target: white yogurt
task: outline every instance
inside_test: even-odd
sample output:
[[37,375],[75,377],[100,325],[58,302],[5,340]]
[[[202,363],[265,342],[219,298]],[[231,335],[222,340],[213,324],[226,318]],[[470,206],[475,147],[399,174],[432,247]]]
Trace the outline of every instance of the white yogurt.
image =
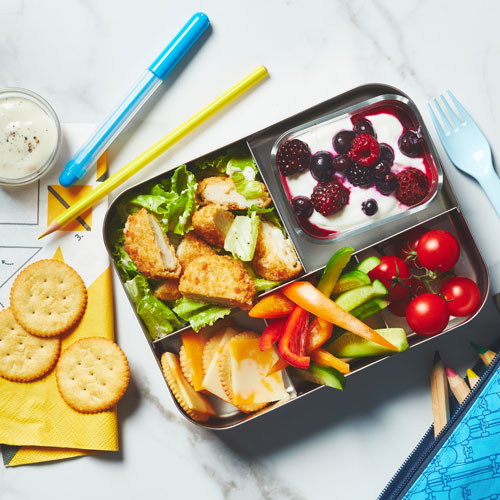
[[[354,186],[346,179],[342,182],[350,191],[349,204],[338,213],[326,217],[314,210],[308,221],[314,225],[327,231],[344,232],[366,224],[372,223],[391,216],[408,210],[407,206],[398,202],[394,195],[384,196],[375,187],[365,188]],[[387,113],[365,116],[371,122],[377,135],[377,142],[388,144],[393,150],[395,155],[394,164],[391,169],[396,174],[403,169],[411,166],[420,170],[425,173],[426,169],[423,158],[409,158],[401,153],[398,146],[398,140],[403,131],[403,127],[397,117]],[[345,117],[314,126],[303,133],[296,134],[292,137],[300,139],[309,145],[312,154],[322,151],[328,151],[337,154],[333,149],[332,140],[334,135],[341,130],[352,130],[352,123],[349,117]],[[318,182],[313,178],[309,170],[283,178],[289,189],[290,197],[303,196],[310,198],[313,190]],[[362,202],[372,198],[378,203],[378,211],[373,216],[367,216],[361,209]]]
[[57,145],[57,129],[53,120],[42,107],[27,98],[10,96],[0,98],[0,178],[11,179],[20,179],[36,172],[47,163]]

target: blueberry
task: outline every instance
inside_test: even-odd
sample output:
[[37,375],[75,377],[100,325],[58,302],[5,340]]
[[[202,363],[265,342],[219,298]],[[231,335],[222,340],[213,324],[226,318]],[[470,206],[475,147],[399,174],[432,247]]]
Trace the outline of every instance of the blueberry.
[[380,193],[386,196],[390,195],[397,187],[398,185],[397,177],[392,173],[387,173],[383,179],[376,179],[376,187]]
[[422,139],[417,132],[409,130],[405,132],[399,137],[398,141],[398,145],[401,152],[405,155],[409,157],[417,157],[422,155]]
[[353,130],[357,135],[366,134],[376,137],[372,124],[367,120],[365,119],[359,119],[354,125]]
[[372,168],[373,176],[377,179],[382,179],[384,178],[386,174],[390,173],[391,167],[391,166],[388,162],[384,161],[378,161]]
[[352,142],[357,135],[352,131],[346,130],[342,130],[336,134],[333,138],[332,144],[336,152],[340,154],[345,154],[350,150]]
[[342,154],[334,158],[333,163],[333,167],[335,171],[339,172],[343,172],[352,164],[352,160],[346,155]]
[[368,199],[362,203],[362,211],[368,216],[373,216],[378,210],[378,205],[375,199]]
[[296,216],[302,218],[306,218],[310,217],[313,211],[313,207],[310,199],[304,196],[300,196],[293,198],[292,203],[293,211]]
[[320,151],[313,155],[311,162],[310,169],[311,173],[314,178],[320,182],[327,182],[333,177],[334,173],[333,162],[333,158],[332,154],[326,151]]
[[388,163],[392,166],[394,162],[394,158],[395,156],[392,147],[387,144],[383,143],[380,143],[380,159],[387,162]]

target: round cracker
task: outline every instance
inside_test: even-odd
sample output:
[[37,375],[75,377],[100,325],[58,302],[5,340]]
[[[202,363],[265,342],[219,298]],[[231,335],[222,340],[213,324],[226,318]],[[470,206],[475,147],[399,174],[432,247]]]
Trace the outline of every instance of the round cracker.
[[202,422],[207,421],[211,416],[207,413],[201,412],[197,410],[190,408],[184,397],[177,381],[174,375],[171,370],[171,368],[166,360],[166,354],[168,353],[163,353],[161,360],[162,371],[172,393],[179,404],[186,414],[190,416],[194,420],[198,422]]
[[61,342],[59,338],[47,339],[34,336],[28,333],[14,318],[10,307],[0,312],[0,376],[8,380],[19,382],[28,382],[39,378],[47,374],[55,365],[59,356]]
[[125,392],[129,381],[129,365],[125,355],[118,345],[111,341],[100,337],[87,337],[74,343],[63,351],[56,368],[56,379],[59,392],[64,401],[72,408],[83,413],[96,413],[107,410],[115,405],[121,398]]
[[11,289],[10,300],[13,313],[17,321],[29,333],[43,337],[50,337],[60,335],[75,325],[84,313],[87,301],[87,292],[83,281],[75,270],[63,262],[52,259],[38,261],[25,268],[17,277]]
[[[230,344],[232,340],[242,339],[258,338],[261,336],[257,333],[252,331],[244,331],[234,336],[223,348],[219,358],[219,376],[221,384],[230,401],[234,401],[234,393],[232,385],[232,378],[231,357]],[[269,403],[260,403],[237,405],[231,403],[240,410],[246,413],[257,411],[265,407]]]
[[[188,382],[194,389],[193,374],[193,370],[185,351],[184,345],[181,346],[179,353],[179,358],[181,370],[184,376]],[[205,394],[209,394],[209,392],[203,389],[196,391]]]

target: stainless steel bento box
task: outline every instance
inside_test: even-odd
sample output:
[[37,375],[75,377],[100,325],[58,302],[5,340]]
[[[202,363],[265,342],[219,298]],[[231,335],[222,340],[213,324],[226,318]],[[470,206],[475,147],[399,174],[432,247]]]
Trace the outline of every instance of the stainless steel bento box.
[[[267,186],[279,216],[293,243],[305,270],[297,279],[305,279],[321,271],[333,253],[343,246],[348,245],[358,250],[352,255],[358,261],[371,254],[383,255],[397,239],[403,238],[405,232],[423,224],[428,229],[440,228],[452,231],[459,241],[462,251],[455,270],[477,282],[481,293],[481,308],[487,298],[489,283],[486,267],[446,176],[427,129],[417,108],[405,94],[395,88],[380,84],[371,84],[354,89],[315,106],[238,141],[247,145]],[[333,121],[339,117],[359,112],[364,109],[377,109],[377,106],[399,106],[420,129],[424,139],[426,157],[433,167],[431,186],[428,196],[418,205],[406,211],[328,239],[314,238],[303,229],[292,212],[287,194],[283,188],[276,166],[276,151],[282,141],[305,129]],[[289,399],[267,406],[263,410],[248,415],[221,401],[214,404],[217,416],[199,425],[212,429],[227,429],[263,415],[323,387],[299,379],[295,380],[285,375],[284,380]],[[190,327],[184,328],[153,342],[139,317],[139,323],[158,363],[163,352],[168,351],[178,353],[181,343],[180,334]],[[145,185],[171,175],[170,170],[132,187],[120,195],[109,208],[104,225],[104,240],[111,257],[112,250],[110,242],[111,220],[118,204],[132,192],[138,191]],[[372,325],[378,327],[404,325],[407,332],[410,349],[432,338],[419,336],[410,331],[404,320],[385,312],[372,320]],[[261,331],[267,326],[265,320],[250,318],[245,311],[235,310],[231,315],[238,325]],[[351,371],[347,376],[381,361],[388,356],[380,356],[375,358],[362,358],[351,362]],[[470,318],[453,318],[440,336],[469,321]],[[195,423],[177,404],[179,410],[188,420]]]

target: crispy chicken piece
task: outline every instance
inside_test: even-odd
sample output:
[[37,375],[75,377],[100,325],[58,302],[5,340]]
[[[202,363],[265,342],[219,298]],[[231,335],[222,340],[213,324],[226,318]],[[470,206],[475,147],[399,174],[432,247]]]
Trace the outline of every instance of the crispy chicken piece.
[[209,177],[204,179],[199,183],[197,191],[197,197],[199,204],[204,205],[211,203],[224,207],[229,210],[246,209],[250,208],[253,203],[259,208],[267,207],[270,203],[271,199],[264,184],[261,183],[265,194],[260,198],[249,200],[237,192],[233,180],[228,177]]
[[158,287],[154,291],[153,295],[159,299],[167,301],[172,301],[180,299],[182,295],[179,290],[179,279],[166,279],[160,283]]
[[207,255],[216,255],[213,249],[203,241],[198,238],[193,232],[188,232],[185,236],[177,248],[177,258],[179,259],[182,269],[185,270],[189,263],[200,256]]
[[153,279],[172,278],[180,278],[181,268],[175,254],[175,250],[162,230],[155,217],[143,208],[136,213],[129,216],[126,222],[124,232],[125,237],[124,242],[125,249],[139,270],[146,276]]
[[179,290],[185,296],[191,299],[205,301],[231,307],[239,307],[247,310],[251,308],[253,298],[256,292],[254,282],[241,263],[227,256],[220,256],[216,254],[199,257],[192,261],[186,268],[180,280]]
[[254,257],[250,265],[258,275],[268,280],[275,280],[279,281],[288,280],[299,274],[302,269],[299,259],[290,240],[285,238],[281,229],[269,222],[261,220],[261,222]]
[[213,204],[209,204],[202,207],[195,212],[192,217],[192,223],[195,233],[207,242],[220,248],[224,248],[224,244],[225,238],[234,220],[234,216],[231,212],[224,208]]

